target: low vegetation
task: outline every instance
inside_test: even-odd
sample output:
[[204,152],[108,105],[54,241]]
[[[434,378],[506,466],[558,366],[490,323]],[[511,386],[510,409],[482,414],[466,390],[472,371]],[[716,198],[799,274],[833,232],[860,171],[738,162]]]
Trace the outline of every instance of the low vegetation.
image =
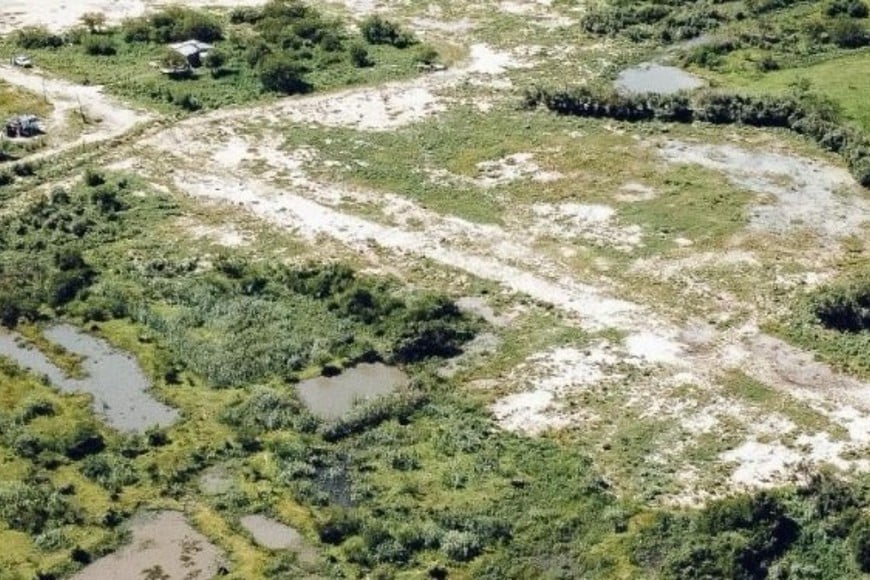
[[[342,22],[325,15],[313,5],[294,0],[273,0],[259,8],[238,8],[225,17],[211,12],[172,5],[146,16],[129,19],[114,27],[92,21],[95,15],[87,15],[81,26],[60,35],[38,27],[22,28],[0,48],[0,54],[8,56],[26,49],[40,66],[79,81],[104,85],[118,95],[162,109],[193,111],[265,98],[272,94],[292,94],[416,73],[417,52],[404,49],[418,43],[414,36],[381,17],[373,17],[358,34],[350,31]],[[169,48],[169,44],[193,40],[215,46],[199,58],[188,59]]]
[[760,127],[781,127],[809,137],[822,147],[842,155],[858,182],[870,188],[870,138],[860,129],[842,122],[834,106],[799,87],[788,97],[769,97],[732,94],[719,91],[706,91],[694,96],[687,94],[665,95],[622,95],[611,89],[598,89],[584,86],[566,90],[533,89],[526,92],[524,107],[533,108],[541,104],[558,114],[591,117],[602,117],[634,122],[654,120],[684,123],[698,121],[716,124],[741,124]]

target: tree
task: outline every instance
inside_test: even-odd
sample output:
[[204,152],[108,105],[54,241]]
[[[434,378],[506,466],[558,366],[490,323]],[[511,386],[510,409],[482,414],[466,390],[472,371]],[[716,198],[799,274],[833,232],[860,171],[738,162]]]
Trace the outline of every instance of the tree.
[[212,76],[218,76],[226,63],[227,59],[225,54],[217,49],[213,49],[207,52],[203,60],[203,65],[209,69],[210,69]]
[[303,66],[285,55],[273,55],[266,58],[261,66],[260,77],[261,82],[267,90],[289,94],[304,93],[311,87],[304,79],[303,75],[308,71]]
[[83,25],[87,27],[90,33],[96,33],[102,30],[106,23],[106,17],[104,13],[100,12],[89,12],[82,15],[80,19]]

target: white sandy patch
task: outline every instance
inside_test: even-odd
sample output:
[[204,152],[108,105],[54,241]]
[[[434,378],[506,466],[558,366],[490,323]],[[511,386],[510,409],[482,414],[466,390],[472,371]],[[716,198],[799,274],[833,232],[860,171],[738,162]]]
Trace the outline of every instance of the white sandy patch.
[[602,342],[583,350],[572,347],[562,347],[530,357],[514,371],[511,378],[513,382],[524,384],[526,390],[503,397],[494,403],[491,409],[498,423],[505,429],[530,434],[539,434],[547,430],[560,428],[592,418],[588,415],[580,415],[566,409],[563,398],[608,378],[607,368],[619,360],[607,344]]
[[730,145],[708,145],[671,141],[662,144],[660,154],[671,162],[698,164],[724,173],[735,185],[773,198],[774,202],[757,204],[749,210],[749,220],[752,227],[782,234],[796,227],[808,228],[829,239],[836,239],[859,231],[870,218],[870,204],[857,194],[857,185],[846,170],[804,157],[745,149]]
[[733,484],[744,487],[769,487],[782,483],[783,479],[788,478],[794,467],[798,465],[802,458],[800,454],[780,444],[770,444],[753,441],[747,441],[738,447],[722,454],[721,459],[725,462],[736,462],[737,466],[731,475],[730,480]]
[[[55,31],[69,28],[79,25],[81,15],[90,12],[99,12],[105,14],[108,23],[115,24],[126,18],[138,16],[161,5],[172,3],[151,0],[51,0],[3,0],[0,4],[0,34],[4,34],[21,27],[41,25]],[[261,5],[267,0],[183,0],[180,4],[193,7],[233,7],[241,5]]]
[[580,238],[600,247],[609,247],[622,251],[630,251],[634,248],[642,245],[642,228],[637,225],[620,225],[615,216],[615,210],[609,206],[600,204],[583,204],[570,203],[552,204],[539,203],[531,206],[533,221],[529,226],[536,235],[543,238],[548,237],[570,241]]
[[571,18],[556,13],[552,5],[552,0],[534,0],[530,1],[522,0],[501,0],[498,5],[499,10],[513,15],[522,16],[539,25],[549,29],[571,26],[575,21]]
[[625,343],[628,353],[633,357],[652,363],[658,363],[674,365],[680,364],[684,346],[674,340],[670,340],[658,334],[647,332],[638,332],[627,337]]
[[565,178],[562,174],[556,171],[546,171],[535,162],[533,153],[517,153],[497,160],[480,162],[476,165],[479,175],[473,182],[479,186],[486,188],[499,186],[523,179],[528,179],[538,182],[545,183]]

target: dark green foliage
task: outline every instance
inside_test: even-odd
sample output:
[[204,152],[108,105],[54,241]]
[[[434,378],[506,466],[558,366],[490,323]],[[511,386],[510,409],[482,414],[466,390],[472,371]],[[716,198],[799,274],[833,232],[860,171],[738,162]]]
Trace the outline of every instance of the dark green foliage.
[[11,529],[25,532],[34,535],[40,534],[47,530],[68,524],[75,523],[79,518],[66,496],[46,483],[16,481],[0,483],[0,518]]
[[834,23],[830,31],[831,39],[838,47],[851,49],[863,47],[870,44],[870,31],[861,23],[850,20],[841,19]]
[[870,518],[864,517],[855,524],[850,537],[855,561],[859,569],[864,573],[870,573]]
[[868,15],[868,5],[862,0],[830,0],[824,7],[825,15],[829,17],[844,16],[855,18],[866,18]]
[[260,66],[260,79],[263,86],[266,90],[287,94],[294,94],[307,92],[312,87],[305,81],[304,76],[308,69],[297,61],[285,55],[274,54],[266,57]]
[[371,44],[385,44],[394,46],[398,48],[404,48],[417,43],[417,41],[413,34],[402,29],[394,23],[385,19],[379,15],[373,15],[368,17],[361,23],[360,28],[361,33],[364,39]]
[[316,424],[316,420],[307,411],[295,395],[294,391],[291,386],[282,391],[263,387],[255,389],[244,401],[227,409],[221,417],[223,421],[247,432],[257,434],[268,431],[293,429],[299,431],[311,431]]
[[134,466],[129,459],[119,455],[108,453],[92,455],[82,460],[79,466],[81,473],[90,479],[98,483],[109,491],[116,492],[120,491],[122,487],[135,484],[139,478]]
[[356,67],[361,68],[373,66],[374,63],[371,58],[366,47],[361,44],[355,43],[350,46],[349,51],[349,56],[352,64]]
[[636,42],[656,38],[665,42],[674,42],[693,38],[704,32],[717,27],[728,18],[713,3],[696,1],[692,2],[673,2],[666,0],[656,0],[648,2],[635,2],[627,0],[617,0],[588,10],[583,19],[583,26],[588,32],[601,35],[613,35],[621,33]]
[[63,40],[60,36],[49,31],[47,28],[39,26],[32,26],[19,29],[15,34],[15,42],[19,47],[27,49],[57,48],[63,45]]
[[416,392],[404,392],[391,395],[379,397],[362,405],[355,406],[347,415],[324,427],[321,431],[323,438],[328,441],[336,441],[375,426],[390,419],[405,421],[420,407],[428,401],[428,397],[424,393]]
[[[154,13],[147,17],[149,31],[147,40],[164,44],[172,42],[179,42],[193,39],[210,43],[223,39],[223,29],[218,19],[206,12],[182,7],[177,5],[168,7]],[[132,26],[134,33],[129,40],[140,40],[142,23],[138,20],[134,20]]]
[[81,43],[87,53],[87,54],[97,56],[110,56],[116,54],[117,48],[113,41],[111,39],[100,35],[92,34],[85,37],[84,38]]
[[817,294],[813,300],[814,314],[825,327],[842,332],[856,333],[870,330],[870,285],[865,280],[844,286],[839,286],[827,289]]

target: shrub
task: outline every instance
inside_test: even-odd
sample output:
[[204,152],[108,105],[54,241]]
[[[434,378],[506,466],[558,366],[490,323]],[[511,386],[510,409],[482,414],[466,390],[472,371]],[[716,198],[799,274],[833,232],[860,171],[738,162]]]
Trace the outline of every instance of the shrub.
[[258,433],[284,429],[309,430],[311,425],[311,417],[292,391],[279,391],[271,388],[259,387],[253,391],[247,399],[225,410],[221,416],[222,420],[231,425]]
[[864,573],[870,573],[870,519],[864,518],[856,523],[850,537],[854,559],[860,570]]
[[106,17],[104,13],[100,12],[89,12],[82,15],[79,19],[82,24],[86,27],[92,35],[102,29],[106,24]]
[[349,51],[349,55],[351,62],[355,67],[360,68],[369,67],[375,65],[372,60],[366,47],[358,43],[350,45]]
[[87,54],[97,56],[110,56],[116,54],[117,50],[115,45],[111,39],[106,37],[93,34],[87,36],[83,39],[82,44]]
[[851,285],[832,288],[822,292],[815,297],[813,309],[817,318],[825,327],[843,332],[853,333],[870,330],[870,289],[864,284],[857,283]]
[[389,21],[378,15],[372,15],[364,20],[360,26],[360,31],[364,39],[371,44],[384,44],[391,45],[398,48],[404,48],[416,43],[417,41],[413,34],[407,31],[403,30],[393,22]]
[[477,556],[480,552],[482,548],[480,540],[474,533],[454,530],[445,533],[440,543],[441,549],[447,557],[453,560],[462,562],[470,560]]
[[829,17],[846,16],[854,18],[866,18],[868,15],[868,6],[861,0],[832,0],[825,5],[824,10],[825,15]]
[[851,20],[838,20],[832,27],[830,32],[832,41],[839,47],[844,48],[859,48],[870,44],[870,34],[862,24]]
[[21,531],[34,535],[38,535],[49,529],[76,522],[79,518],[69,501],[66,497],[53,488],[45,484],[36,484],[14,481],[3,483],[0,487],[0,517],[10,529]]
[[211,49],[206,55],[203,61],[203,65],[211,70],[213,75],[217,75],[224,66],[225,66],[227,59],[226,55],[218,49]]
[[260,81],[266,90],[288,94],[305,93],[311,88],[304,78],[307,69],[286,55],[268,55],[260,67]]
[[15,42],[19,47],[27,49],[57,48],[63,45],[63,39],[58,35],[51,32],[46,28],[41,26],[31,26],[22,28],[15,33]]

